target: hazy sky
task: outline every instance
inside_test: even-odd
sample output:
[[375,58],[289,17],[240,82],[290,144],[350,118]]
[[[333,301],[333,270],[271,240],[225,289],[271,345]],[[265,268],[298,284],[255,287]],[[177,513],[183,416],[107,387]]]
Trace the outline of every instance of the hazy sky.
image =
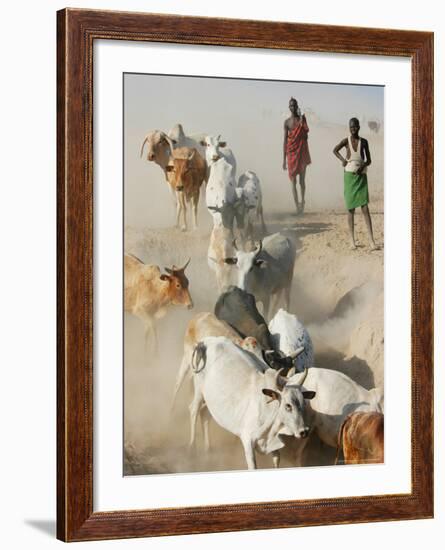
[[[384,103],[384,87],[373,86],[199,77],[134,74],[124,74],[125,196],[126,225],[146,225],[144,221],[148,216],[155,225],[166,225],[172,222],[159,213],[159,202],[170,200],[168,190],[159,167],[138,157],[143,137],[151,130],[158,129],[167,131],[178,122],[182,124],[186,134],[204,133],[221,136],[233,151],[237,160],[239,174],[248,169],[256,171],[262,183],[265,196],[274,198],[277,190],[284,190],[283,201],[289,199],[287,174],[282,171],[283,121],[289,115],[288,104],[290,96],[296,97],[303,111],[307,111],[310,128],[309,143],[312,161],[307,174],[308,193],[306,202],[314,207],[339,206],[343,200],[341,165],[332,153],[333,146],[348,135],[348,120],[354,115],[362,121],[362,132],[369,140],[374,163],[369,176],[380,166],[379,180],[383,179],[383,127],[379,134],[368,133],[367,120],[377,119],[383,123]],[[156,188],[157,207],[153,206],[151,192]]]

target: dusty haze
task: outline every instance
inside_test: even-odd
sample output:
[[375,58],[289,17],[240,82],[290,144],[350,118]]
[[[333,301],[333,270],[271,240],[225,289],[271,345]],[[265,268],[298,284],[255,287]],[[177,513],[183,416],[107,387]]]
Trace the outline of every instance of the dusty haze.
[[[207,266],[207,251],[212,219],[201,202],[199,212],[199,229],[195,232],[182,233],[174,228],[174,207],[161,168],[139,157],[142,140],[148,131],[156,129],[167,131],[176,123],[181,123],[187,134],[199,133],[220,134],[237,157],[237,175],[248,169],[254,170],[262,182],[265,218],[269,233],[282,230],[297,243],[298,253],[292,290],[291,310],[305,323],[314,341],[317,366],[341,370],[366,387],[383,386],[383,250],[369,253],[363,220],[358,210],[356,217],[356,231],[359,249],[349,251],[346,215],[343,202],[343,176],[341,164],[332,153],[333,147],[348,134],[348,119],[355,115],[362,122],[361,134],[369,140],[373,162],[368,171],[370,206],[377,242],[383,249],[383,88],[379,87],[157,76],[127,74],[124,78],[124,154],[125,250],[161,267],[181,264],[191,257],[187,273],[195,306],[192,311],[172,307],[165,318],[157,322],[160,345],[159,358],[144,348],[142,322],[127,313],[124,320],[125,474],[138,474],[245,469],[244,457],[239,440],[213,424],[211,428],[213,450],[208,454],[190,451],[187,446],[189,431],[188,410],[191,394],[190,382],[185,383],[174,411],[170,411],[172,390],[182,356],[183,336],[188,320],[200,311],[212,311],[218,295],[214,276]],[[287,175],[282,169],[283,121],[289,114],[287,107],[290,96],[296,97],[307,116],[310,129],[309,142],[312,163],[307,170],[306,215],[296,218]],[[306,460],[307,465],[333,464],[335,452],[314,438]],[[378,133],[369,131],[367,123],[377,119],[382,125]],[[271,457],[259,457],[259,467],[271,467]],[[292,467],[292,455],[288,452],[281,463]]]

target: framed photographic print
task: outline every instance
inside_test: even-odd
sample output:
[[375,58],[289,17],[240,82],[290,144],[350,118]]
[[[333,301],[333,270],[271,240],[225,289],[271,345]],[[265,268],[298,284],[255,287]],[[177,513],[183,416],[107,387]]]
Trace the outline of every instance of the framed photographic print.
[[432,367],[433,117],[433,34],[420,32],[68,9],[58,12],[58,539],[73,541],[422,518],[433,516]]

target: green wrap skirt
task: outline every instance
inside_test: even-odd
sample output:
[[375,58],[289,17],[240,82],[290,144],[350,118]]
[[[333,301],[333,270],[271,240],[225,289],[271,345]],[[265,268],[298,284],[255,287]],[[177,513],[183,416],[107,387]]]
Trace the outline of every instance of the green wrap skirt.
[[369,204],[368,184],[367,179],[367,173],[359,175],[351,172],[344,171],[344,196],[346,208],[349,210]]

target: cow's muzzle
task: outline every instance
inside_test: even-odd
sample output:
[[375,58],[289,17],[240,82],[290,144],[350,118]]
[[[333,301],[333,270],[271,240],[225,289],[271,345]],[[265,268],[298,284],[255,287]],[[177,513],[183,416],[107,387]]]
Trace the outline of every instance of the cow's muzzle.
[[303,439],[307,438],[309,434],[310,430],[310,428],[306,427],[304,429],[299,432],[299,436]]

